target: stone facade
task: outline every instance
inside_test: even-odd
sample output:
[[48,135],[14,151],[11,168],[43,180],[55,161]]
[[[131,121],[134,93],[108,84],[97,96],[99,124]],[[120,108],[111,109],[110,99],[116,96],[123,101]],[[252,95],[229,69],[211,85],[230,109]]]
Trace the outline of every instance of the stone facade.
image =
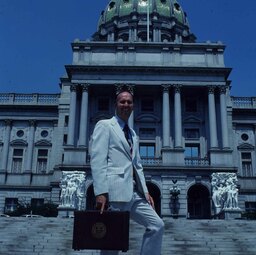
[[[166,33],[162,24],[160,31],[151,18],[157,19],[152,9],[151,13],[149,40],[145,39],[146,30],[140,27],[140,39],[135,34],[136,29],[129,23],[130,16],[120,16],[118,32],[111,34],[111,20],[102,19],[101,25],[91,41],[76,40],[72,43],[73,55],[72,64],[66,66],[67,77],[62,77],[60,95],[46,95],[0,94],[0,212],[7,212],[15,207],[18,201],[49,201],[62,205],[60,184],[63,172],[82,171],[86,176],[84,184],[85,192],[83,203],[85,208],[92,209],[94,204],[90,166],[90,137],[98,120],[111,117],[114,113],[115,94],[123,85],[133,92],[135,100],[135,107],[129,121],[139,137],[141,154],[148,187],[155,201],[158,213],[164,216],[172,216],[192,218],[211,218],[217,213],[213,201],[212,175],[224,173],[234,175],[238,178],[236,183],[238,208],[242,210],[256,210],[256,165],[255,161],[256,153],[255,145],[256,139],[256,98],[231,97],[230,92],[230,83],[228,79],[231,69],[225,66],[224,61],[225,45],[219,42],[196,43],[194,36],[189,32],[186,19],[178,26],[173,27],[173,37]],[[136,10],[133,14],[139,19],[144,20],[145,12]],[[180,190],[175,200],[172,196],[173,184]],[[181,18],[176,16],[167,19],[176,19],[177,25]],[[170,2],[177,12],[180,7]],[[127,23],[127,27],[123,31],[120,25]],[[108,36],[103,35],[110,28]]]

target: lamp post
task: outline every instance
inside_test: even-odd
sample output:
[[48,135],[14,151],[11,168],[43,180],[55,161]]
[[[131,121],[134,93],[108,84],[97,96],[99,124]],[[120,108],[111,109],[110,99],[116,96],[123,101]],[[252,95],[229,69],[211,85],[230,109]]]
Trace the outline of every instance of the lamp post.
[[171,202],[172,216],[175,218],[179,217],[178,216],[178,201],[179,197],[178,197],[180,193],[180,188],[176,185],[177,181],[178,180],[172,180],[173,184],[172,188],[170,188],[170,193],[171,197],[170,198]]

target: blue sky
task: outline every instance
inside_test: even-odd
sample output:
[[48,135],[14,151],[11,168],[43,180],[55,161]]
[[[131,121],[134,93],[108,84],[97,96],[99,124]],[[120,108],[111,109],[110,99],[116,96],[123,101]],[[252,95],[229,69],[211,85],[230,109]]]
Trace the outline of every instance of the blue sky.
[[[72,60],[71,42],[78,38],[85,41],[96,31],[98,19],[101,12],[110,0],[97,0],[93,1],[85,0],[0,0],[0,93],[59,93],[59,78],[65,74],[65,65],[71,64]],[[188,16],[191,32],[195,34],[198,42],[204,42],[208,40],[213,42],[222,41],[227,47],[225,53],[225,63],[227,67],[233,68],[230,78],[232,82],[231,96],[256,96],[256,35],[255,24],[256,0],[243,1],[239,0],[180,0],[179,2]]]

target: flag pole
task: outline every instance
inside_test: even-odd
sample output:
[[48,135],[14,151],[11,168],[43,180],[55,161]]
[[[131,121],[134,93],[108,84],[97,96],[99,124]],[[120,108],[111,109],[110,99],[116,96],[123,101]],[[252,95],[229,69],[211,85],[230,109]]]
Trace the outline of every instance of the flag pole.
[[149,42],[149,4],[150,0],[147,0],[147,42]]

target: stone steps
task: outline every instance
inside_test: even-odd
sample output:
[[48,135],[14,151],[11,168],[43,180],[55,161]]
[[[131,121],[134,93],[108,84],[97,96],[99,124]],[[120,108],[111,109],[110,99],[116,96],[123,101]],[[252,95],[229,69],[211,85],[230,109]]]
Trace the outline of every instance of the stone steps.
[[[163,243],[162,255],[195,255],[256,255],[256,250],[255,241],[256,221],[236,220],[225,221],[223,220],[193,220],[164,218],[165,224],[165,231]],[[73,219],[67,218],[22,218],[14,217],[12,218],[0,218],[1,231],[0,232],[0,255],[81,255],[98,255],[100,251],[76,251],[72,250]],[[144,229],[131,220],[130,229],[130,250],[126,253],[119,252],[120,254],[135,255],[139,254],[141,241]]]

